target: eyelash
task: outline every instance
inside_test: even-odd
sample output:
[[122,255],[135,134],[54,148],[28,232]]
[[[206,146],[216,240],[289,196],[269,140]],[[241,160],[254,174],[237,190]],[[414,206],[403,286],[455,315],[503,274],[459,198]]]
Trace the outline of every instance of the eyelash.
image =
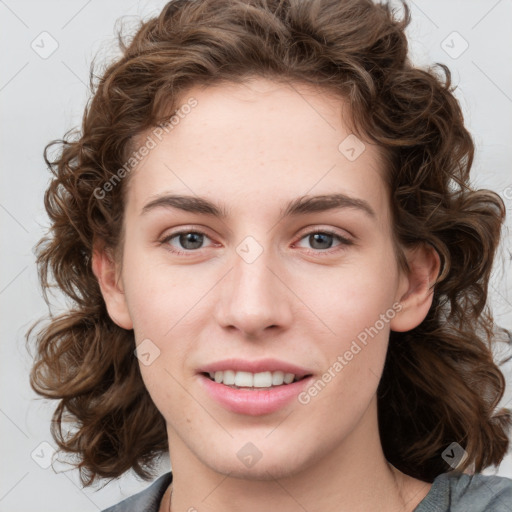
[[[324,250],[318,249],[310,249],[305,252],[319,256],[328,256],[341,250],[343,250],[348,246],[354,245],[353,241],[329,229],[315,229],[302,235],[298,240],[298,243],[305,238],[318,233],[321,234],[331,235],[341,243],[337,247]],[[158,242],[162,245],[165,245],[167,250],[173,254],[186,257],[191,255],[200,251],[200,249],[181,250],[170,247],[169,241],[180,235],[193,233],[205,236],[206,238],[210,238],[206,233],[200,230],[186,229],[175,232],[165,237]]]

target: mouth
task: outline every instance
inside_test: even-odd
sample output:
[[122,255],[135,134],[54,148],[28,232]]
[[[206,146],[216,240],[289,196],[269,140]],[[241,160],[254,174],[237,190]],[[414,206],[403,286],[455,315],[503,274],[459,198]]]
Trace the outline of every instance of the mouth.
[[198,374],[200,385],[207,396],[227,411],[238,415],[257,416],[268,415],[293,406],[299,395],[313,381],[313,373],[299,366],[290,364],[284,360],[268,359],[256,361],[252,361],[237,359],[229,359],[208,365],[199,369]]
[[280,370],[274,371],[267,370],[262,372],[254,373],[246,371],[228,370],[216,370],[218,371],[204,372],[200,373],[210,380],[219,384],[222,384],[233,389],[256,390],[268,390],[285,386],[298,382],[311,376],[311,374],[296,374],[289,372],[285,372]]

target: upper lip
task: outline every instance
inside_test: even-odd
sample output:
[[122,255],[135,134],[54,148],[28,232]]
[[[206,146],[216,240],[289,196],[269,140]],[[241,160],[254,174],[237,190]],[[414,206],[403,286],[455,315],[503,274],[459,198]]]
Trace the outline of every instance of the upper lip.
[[312,372],[305,368],[287,362],[274,359],[247,360],[234,358],[230,358],[205,365],[198,369],[198,373],[206,373],[229,370],[240,371],[244,371],[252,373],[258,373],[268,371],[273,372],[278,371],[282,371],[285,373],[291,373],[298,377],[303,377],[312,373]]

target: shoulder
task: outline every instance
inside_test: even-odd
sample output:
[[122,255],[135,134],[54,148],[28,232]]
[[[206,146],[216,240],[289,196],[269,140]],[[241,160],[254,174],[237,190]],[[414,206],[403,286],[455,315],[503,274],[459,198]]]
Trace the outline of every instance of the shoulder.
[[168,472],[160,477],[148,487],[142,491],[103,511],[104,512],[158,512],[161,500],[167,488],[172,480],[172,473]]
[[413,512],[445,512],[458,510],[476,512],[512,512],[512,479],[491,475],[476,474],[472,475],[454,472],[440,474],[436,477],[428,494]]

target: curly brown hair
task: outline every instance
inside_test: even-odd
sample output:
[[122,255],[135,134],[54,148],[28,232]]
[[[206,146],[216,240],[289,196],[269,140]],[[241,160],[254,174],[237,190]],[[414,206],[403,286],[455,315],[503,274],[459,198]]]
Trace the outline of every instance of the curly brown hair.
[[[92,96],[85,109],[80,133],[71,131],[46,146],[43,156],[53,176],[44,198],[52,229],[37,244],[37,261],[44,298],[50,307],[47,292],[54,285],[73,301],[69,311],[50,317],[37,334],[35,363],[31,373],[31,386],[42,396],[58,400],[51,431],[61,450],[77,455],[82,482],[88,486],[98,477],[116,477],[132,468],[143,478],[149,478],[158,455],[168,450],[165,422],[145,389],[134,352],[134,331],[122,329],[111,320],[91,265],[93,249],[98,244],[118,253],[123,237],[123,212],[130,173],[115,186],[104,187],[124,166],[140,134],[167,121],[187,89],[198,84],[240,83],[252,76],[312,84],[350,101],[354,131],[382,148],[387,162],[386,174],[397,247],[410,247],[423,242],[435,247],[440,257],[442,269],[434,288],[433,304],[425,320],[410,332],[392,332],[384,370],[378,390],[379,427],[384,453],[389,462],[406,474],[428,482],[450,469],[440,453],[456,440],[469,454],[460,471],[473,466],[476,472],[501,461],[507,451],[512,420],[509,409],[495,410],[504,392],[505,380],[491,352],[496,330],[487,301],[490,274],[505,215],[503,201],[493,191],[472,189],[468,180],[475,148],[452,90],[450,70],[442,63],[424,70],[410,64],[405,29],[410,21],[410,11],[405,3],[401,20],[389,5],[374,4],[371,0],[172,0],[157,17],[142,23],[128,45],[118,33],[123,56],[108,66],[96,84],[91,65]],[[49,149],[57,143],[59,154],[50,161]]]

